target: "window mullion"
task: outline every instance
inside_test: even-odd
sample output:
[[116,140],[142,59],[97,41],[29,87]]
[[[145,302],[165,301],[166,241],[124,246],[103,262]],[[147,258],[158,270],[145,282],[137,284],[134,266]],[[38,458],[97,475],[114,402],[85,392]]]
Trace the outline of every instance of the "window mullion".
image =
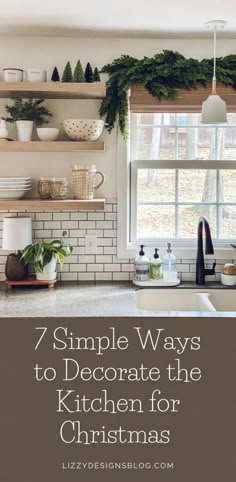
[[[216,171],[216,218],[216,238],[218,239],[220,235],[220,210],[219,203],[220,197],[219,188],[220,190],[219,174],[220,172],[218,168]],[[219,161],[220,160],[219,157],[219,140],[218,136],[219,130],[216,126],[215,131],[215,160]]]
[[[175,199],[176,203],[175,210],[175,234],[176,238],[178,237],[179,223],[178,221],[179,217],[179,208],[178,204],[179,196],[179,172],[177,168],[175,171]],[[179,157],[179,144],[178,139],[179,139],[178,135],[178,131],[176,115],[175,113],[175,120],[176,124],[175,129],[175,160],[178,161]]]

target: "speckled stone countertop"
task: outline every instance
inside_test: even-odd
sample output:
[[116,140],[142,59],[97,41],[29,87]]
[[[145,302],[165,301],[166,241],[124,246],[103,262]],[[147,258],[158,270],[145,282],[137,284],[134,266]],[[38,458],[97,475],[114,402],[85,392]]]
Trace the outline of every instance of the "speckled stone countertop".
[[[159,317],[164,316],[185,317],[189,316],[197,317],[201,316],[208,317],[236,317],[236,312],[185,312],[181,311],[175,312],[148,311],[138,309],[135,300],[135,292],[137,288],[131,282],[118,282],[114,283],[108,282],[82,282],[78,283],[74,282],[59,283],[55,289],[42,288],[17,288],[7,291],[4,282],[0,286],[0,318],[11,317],[91,317]],[[192,288],[201,288],[191,283],[183,283],[177,287],[171,289]],[[208,283],[205,288],[216,288],[227,289],[218,283]]]

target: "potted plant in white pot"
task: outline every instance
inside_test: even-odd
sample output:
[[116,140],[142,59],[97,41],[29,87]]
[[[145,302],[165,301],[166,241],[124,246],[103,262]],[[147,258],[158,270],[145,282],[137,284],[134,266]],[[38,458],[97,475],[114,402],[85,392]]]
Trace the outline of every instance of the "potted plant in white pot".
[[73,248],[69,243],[65,246],[61,240],[54,240],[49,243],[43,242],[29,245],[23,250],[21,259],[23,259],[25,265],[32,265],[35,271],[36,279],[42,281],[48,281],[55,280],[57,276],[56,267],[58,262],[62,268],[64,263],[65,257],[72,253]]
[[17,136],[19,141],[27,142],[31,140],[34,121],[37,126],[41,126],[43,124],[47,124],[48,122],[47,118],[54,115],[43,105],[44,99],[28,99],[24,100],[19,97],[13,97],[13,105],[5,105],[5,109],[10,116],[6,120],[11,123],[15,122],[17,130]]

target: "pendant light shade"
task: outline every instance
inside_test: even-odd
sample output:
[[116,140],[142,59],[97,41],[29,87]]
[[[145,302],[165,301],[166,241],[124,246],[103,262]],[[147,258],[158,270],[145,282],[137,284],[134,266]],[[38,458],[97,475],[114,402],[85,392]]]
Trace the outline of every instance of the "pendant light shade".
[[227,121],[227,117],[226,104],[224,100],[218,95],[216,94],[211,94],[213,95],[209,95],[207,99],[203,102],[202,107],[202,123],[205,124],[217,124],[226,123]]
[[214,29],[214,64],[212,84],[212,91],[208,98],[203,102],[202,107],[202,115],[201,122],[204,124],[222,124],[227,122],[227,113],[226,104],[224,100],[217,94],[216,87],[216,30],[220,28],[224,28],[226,22],[222,20],[216,20],[205,23],[207,29]]

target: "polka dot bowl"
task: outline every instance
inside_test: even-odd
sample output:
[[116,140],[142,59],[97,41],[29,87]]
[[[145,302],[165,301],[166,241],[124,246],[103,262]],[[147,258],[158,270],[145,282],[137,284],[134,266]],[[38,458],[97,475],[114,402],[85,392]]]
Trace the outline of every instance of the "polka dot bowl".
[[67,119],[63,121],[63,126],[64,130],[67,135],[71,140],[80,141],[96,141],[100,136],[102,132],[104,125],[104,121],[95,119]]

